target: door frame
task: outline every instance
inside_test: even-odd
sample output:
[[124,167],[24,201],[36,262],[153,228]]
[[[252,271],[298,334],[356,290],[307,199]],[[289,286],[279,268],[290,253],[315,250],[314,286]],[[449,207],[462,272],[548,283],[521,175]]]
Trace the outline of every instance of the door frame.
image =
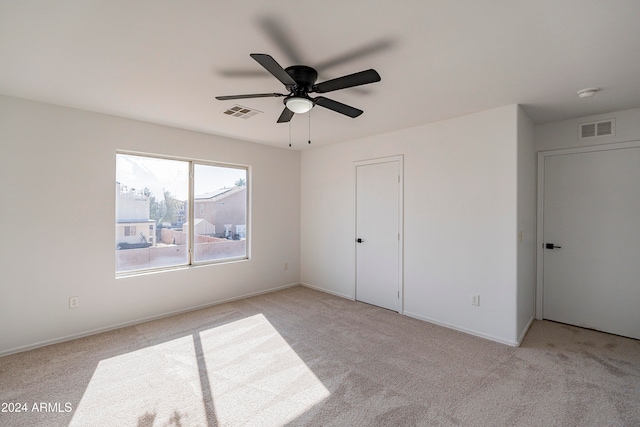
[[537,232],[536,243],[537,247],[536,256],[536,304],[535,317],[539,320],[543,319],[544,272],[544,199],[545,177],[545,159],[552,156],[607,151],[640,147],[640,140],[634,140],[625,142],[611,143],[564,149],[543,151],[538,152],[537,167]]
[[403,314],[404,300],[404,284],[403,280],[404,274],[403,256],[404,246],[404,223],[403,219],[404,215],[403,208],[404,204],[403,200],[404,186],[404,155],[398,155],[355,161],[353,166],[354,186],[354,232],[352,241],[354,242],[354,285],[353,290],[354,300],[357,296],[357,259],[355,241],[357,238],[357,200],[358,193],[357,184],[357,167],[362,166],[394,162],[398,162],[399,186],[398,211],[399,222],[398,227],[399,238],[398,243],[398,264],[399,268],[398,287],[398,305],[397,310],[399,314]]

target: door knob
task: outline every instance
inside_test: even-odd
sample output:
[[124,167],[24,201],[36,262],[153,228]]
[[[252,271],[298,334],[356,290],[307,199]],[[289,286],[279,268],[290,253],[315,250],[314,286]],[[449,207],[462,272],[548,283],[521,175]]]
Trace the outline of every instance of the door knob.
[[359,238],[357,238],[356,241],[358,243],[362,243],[363,241],[363,239]]
[[545,246],[546,249],[552,249],[561,248],[561,246],[554,245],[553,243],[546,243]]

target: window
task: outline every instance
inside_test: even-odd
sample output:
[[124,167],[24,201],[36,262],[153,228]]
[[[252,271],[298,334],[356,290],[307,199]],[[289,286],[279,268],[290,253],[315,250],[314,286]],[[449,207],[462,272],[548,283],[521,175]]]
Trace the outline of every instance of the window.
[[146,270],[247,258],[247,215],[248,193],[247,189],[248,167],[186,160],[118,153],[116,157],[116,273],[126,273]]

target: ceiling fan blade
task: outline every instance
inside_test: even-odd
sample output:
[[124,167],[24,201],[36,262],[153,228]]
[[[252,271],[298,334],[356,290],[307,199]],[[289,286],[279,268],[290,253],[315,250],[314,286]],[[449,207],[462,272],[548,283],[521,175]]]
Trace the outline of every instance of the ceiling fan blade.
[[350,106],[328,98],[322,97],[318,97],[314,99],[314,103],[323,107],[337,112],[353,118],[357,117],[363,113],[363,111]]
[[264,54],[255,54],[250,54],[250,56],[266,69],[270,73],[280,81],[286,86],[296,85],[295,81],[270,55]]
[[277,123],[285,123],[290,121],[294,115],[294,113],[286,107],[285,107],[283,111],[277,121]]
[[261,94],[248,94],[240,95],[218,96],[214,97],[218,100],[225,100],[244,99],[255,98],[276,97],[280,97],[285,96],[284,94],[274,93],[265,93]]
[[340,77],[314,85],[311,92],[324,93],[366,84],[377,82],[381,80],[380,76],[374,69],[370,69],[364,71]]
[[258,19],[258,22],[264,32],[286,57],[290,63],[297,64],[301,64],[305,63],[300,54],[295,42],[299,38],[297,38],[287,30],[286,26],[282,20],[277,16],[264,16]]
[[320,72],[332,67],[356,60],[362,57],[374,54],[393,46],[394,41],[390,39],[383,39],[350,51],[328,60],[322,61],[324,62],[314,64],[314,68]]

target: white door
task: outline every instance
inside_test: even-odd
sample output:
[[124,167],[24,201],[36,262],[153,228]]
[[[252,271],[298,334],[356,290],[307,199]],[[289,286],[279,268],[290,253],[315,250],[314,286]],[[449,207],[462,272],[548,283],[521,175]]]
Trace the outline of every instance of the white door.
[[544,160],[543,245],[543,318],[634,338],[640,339],[640,147],[547,156]]
[[401,161],[397,159],[390,161],[381,161],[377,163],[356,162],[356,300],[396,311],[401,312],[401,235]]

